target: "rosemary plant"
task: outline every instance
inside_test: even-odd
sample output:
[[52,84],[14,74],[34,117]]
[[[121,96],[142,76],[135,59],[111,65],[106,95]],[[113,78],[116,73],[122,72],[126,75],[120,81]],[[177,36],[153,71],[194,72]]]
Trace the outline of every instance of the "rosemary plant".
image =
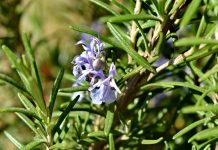
[[[14,112],[31,130],[34,134],[34,138],[27,143],[22,143],[9,132],[4,131],[5,135],[15,144],[18,149],[91,149],[95,150],[108,149],[112,150],[135,149],[186,149],[201,150],[217,149],[218,135],[218,121],[217,117],[218,107],[218,32],[218,3],[214,0],[125,0],[112,0],[108,1],[98,0],[89,0],[100,9],[104,9],[109,15],[99,19],[108,32],[104,34],[99,33],[93,30],[75,25],[69,27],[74,31],[89,34],[91,38],[81,40],[76,44],[83,49],[82,53],[72,58],[72,70],[60,69],[50,93],[49,101],[47,103],[44,95],[41,76],[37,66],[33,50],[25,32],[22,36],[25,52],[21,57],[16,56],[14,52],[3,44],[2,50],[10,61],[12,68],[16,70],[20,80],[20,82],[3,73],[0,74],[0,80],[10,85],[17,90],[17,95],[23,107],[0,108],[0,112]],[[62,79],[72,83],[72,87],[61,87]],[[57,97],[61,98],[67,98],[67,102],[62,101],[55,105]]]

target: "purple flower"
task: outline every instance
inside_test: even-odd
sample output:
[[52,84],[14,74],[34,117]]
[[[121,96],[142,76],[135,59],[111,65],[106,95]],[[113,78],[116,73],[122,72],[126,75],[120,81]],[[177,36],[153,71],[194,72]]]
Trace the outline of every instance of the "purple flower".
[[104,68],[105,62],[104,64],[105,57],[104,44],[100,42],[100,40],[96,38],[93,37],[90,43],[88,43],[82,40],[77,43],[78,44],[82,44],[83,47],[85,51],[80,55],[75,57],[73,60],[73,73],[76,78],[76,84],[78,84],[82,81],[86,81],[90,83],[90,89],[89,87],[90,94],[92,101],[92,103],[97,104],[101,104],[102,102],[107,103],[111,103],[115,101],[116,99],[117,92],[121,93],[120,89],[117,86],[114,79],[116,72],[116,68],[114,64],[112,63],[110,67],[109,73],[110,74],[106,77],[104,73],[105,72]]
[[121,93],[120,89],[117,86],[114,79],[115,73],[115,65],[112,63],[110,68],[109,75],[107,78],[101,79],[95,84],[90,87],[89,90],[91,93],[92,102],[95,104],[101,104],[103,102],[107,103],[111,103],[115,101],[116,97],[116,92]]

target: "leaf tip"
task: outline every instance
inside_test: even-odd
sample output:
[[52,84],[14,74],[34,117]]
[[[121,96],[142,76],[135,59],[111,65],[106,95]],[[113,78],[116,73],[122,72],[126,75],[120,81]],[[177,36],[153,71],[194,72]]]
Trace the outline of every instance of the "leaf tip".
[[3,50],[7,48],[7,46],[5,45],[3,45],[1,46]]
[[178,137],[175,136],[173,136],[172,139],[174,140]]

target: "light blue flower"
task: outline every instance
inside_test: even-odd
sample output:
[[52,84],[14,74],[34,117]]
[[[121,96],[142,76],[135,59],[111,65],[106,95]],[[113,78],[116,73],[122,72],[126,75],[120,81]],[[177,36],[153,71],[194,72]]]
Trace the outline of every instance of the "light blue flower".
[[111,103],[115,101],[116,99],[115,90],[110,87],[109,84],[101,84],[100,87],[96,87],[90,91],[90,95],[92,100],[92,103],[97,104],[102,104],[102,102],[109,103]]
[[104,68],[105,52],[103,48],[104,48],[104,44],[100,42],[100,40],[96,38],[92,38],[91,42],[87,44],[87,42],[82,40],[77,43],[78,44],[82,44],[83,47],[85,51],[81,53],[81,55],[75,57],[72,62],[74,66],[73,67],[73,73],[76,78],[76,84],[78,84],[82,81],[86,81],[90,83],[90,89],[89,87],[90,94],[91,100],[92,98],[92,103],[97,104],[107,103],[111,103],[115,101],[116,99],[117,92],[121,93],[115,82],[116,67],[115,67],[114,63],[111,64],[108,76],[106,77],[104,73],[105,72]]
[[95,84],[91,87],[89,89],[93,104],[101,104],[103,102],[107,103],[111,103],[115,101],[116,99],[116,92],[121,93],[120,89],[117,86],[115,82],[114,77],[116,73],[115,69],[116,69],[114,64],[112,63],[110,68],[109,75],[107,78],[101,79]]

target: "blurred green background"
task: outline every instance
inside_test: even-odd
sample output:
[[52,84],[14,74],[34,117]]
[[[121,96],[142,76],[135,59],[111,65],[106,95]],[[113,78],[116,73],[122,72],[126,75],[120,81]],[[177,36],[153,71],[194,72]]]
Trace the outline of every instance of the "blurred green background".
[[[21,35],[22,31],[28,33],[32,46],[34,50],[37,62],[43,81],[44,86],[45,99],[48,99],[50,89],[60,66],[66,68],[66,72],[71,72],[71,62],[74,56],[80,52],[80,47],[75,45],[75,43],[86,35],[81,35],[80,33],[72,32],[69,28],[70,25],[79,25],[91,28],[101,33],[105,32],[104,26],[99,21],[98,23],[97,18],[107,13],[101,9],[95,9],[96,6],[92,4],[87,0],[20,0],[0,0],[0,45],[5,44],[13,50],[19,56],[22,54],[24,49],[22,44]],[[4,136],[3,131],[7,129],[11,133],[22,142],[28,141],[32,138],[33,134],[24,124],[24,123],[13,114],[5,114],[0,114],[0,150],[6,149],[9,150],[13,150],[17,148]],[[17,98],[16,90],[13,90],[9,85],[0,86],[0,107],[17,106],[21,106]],[[8,60],[0,49],[0,72],[5,73],[18,80],[17,74],[11,68]],[[65,82],[65,86],[71,86],[72,82]]]

